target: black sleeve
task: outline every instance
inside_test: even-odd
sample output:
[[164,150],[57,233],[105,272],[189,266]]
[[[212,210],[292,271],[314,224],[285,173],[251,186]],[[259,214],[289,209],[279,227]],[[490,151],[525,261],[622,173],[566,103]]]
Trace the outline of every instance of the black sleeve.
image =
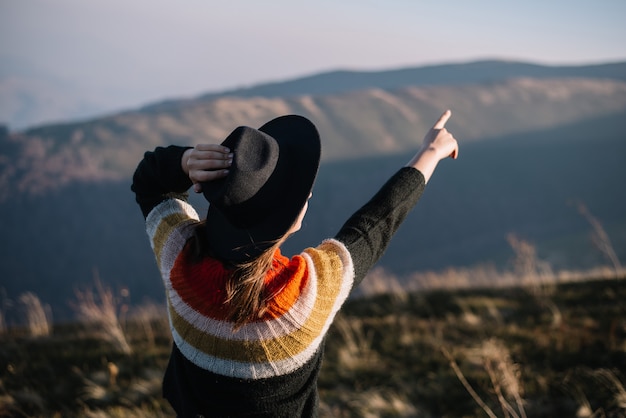
[[137,203],[138,203],[145,218],[155,206],[170,196],[175,195],[186,200],[186,192],[191,187],[192,183],[181,167],[181,159],[183,154],[189,147],[172,146],[165,147],[158,147],[152,152],[146,152],[143,159],[139,164],[133,176],[133,183],[130,189],[135,193]]
[[339,241],[345,244],[352,257],[355,270],[355,285],[360,283],[370,269],[379,259],[383,254],[395,232],[422,195],[425,185],[425,180],[422,172],[410,167],[404,167],[391,177],[372,199],[350,217],[335,237]]

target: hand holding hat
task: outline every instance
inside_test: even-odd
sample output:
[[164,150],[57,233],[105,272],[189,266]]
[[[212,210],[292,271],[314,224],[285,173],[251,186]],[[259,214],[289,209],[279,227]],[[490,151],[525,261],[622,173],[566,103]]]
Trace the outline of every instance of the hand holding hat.
[[202,191],[201,183],[216,180],[225,177],[229,173],[228,169],[231,165],[233,160],[233,155],[228,147],[216,144],[198,144],[195,148],[191,148],[185,151],[181,160],[181,164],[183,171],[187,174],[194,185],[194,190],[197,194]]

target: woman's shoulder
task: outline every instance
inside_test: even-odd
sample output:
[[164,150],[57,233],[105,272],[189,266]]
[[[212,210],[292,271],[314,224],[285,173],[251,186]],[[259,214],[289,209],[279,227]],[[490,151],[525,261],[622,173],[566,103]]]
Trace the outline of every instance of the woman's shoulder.
[[[178,199],[166,199],[151,210],[146,219],[146,230],[160,269],[164,268],[166,263],[170,268],[175,258],[182,249],[188,239],[192,235],[195,228],[199,221],[198,216],[193,207],[186,202]],[[163,257],[167,258],[169,262],[165,263]]]
[[319,280],[331,279],[343,282],[347,282],[351,286],[354,279],[354,267],[352,257],[345,245],[336,239],[327,239],[315,248],[308,248],[301,253],[301,256],[305,258],[309,264],[309,268],[313,269]]
[[198,221],[199,217],[195,209],[190,204],[183,200],[174,198],[168,198],[161,202],[150,211],[146,218],[146,222],[147,228],[154,227],[158,227],[161,223],[166,222],[169,224],[175,225],[181,221],[191,220]]

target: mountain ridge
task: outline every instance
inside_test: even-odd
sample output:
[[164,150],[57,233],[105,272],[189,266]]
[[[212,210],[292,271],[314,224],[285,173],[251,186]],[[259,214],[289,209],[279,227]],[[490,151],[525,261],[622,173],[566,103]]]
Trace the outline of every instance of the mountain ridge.
[[443,109],[452,108],[453,116],[448,126],[464,141],[477,141],[514,133],[557,126],[620,112],[626,108],[626,81],[602,79],[540,79],[523,78],[485,84],[465,84],[453,86],[407,87],[393,91],[374,88],[331,95],[266,98],[261,97],[241,98],[227,96],[184,106],[177,110],[133,111],[91,121],[33,128],[21,133],[0,133],[0,199],[14,193],[38,193],[75,181],[96,181],[128,177],[145,150],[173,143],[189,146],[204,142],[218,142],[238,125],[259,126],[266,121],[281,114],[296,113],[311,118],[319,129],[323,143],[323,160],[328,161],[394,153],[413,148],[421,139],[419,132],[426,132]]
[[500,80],[515,77],[527,77],[540,78],[560,76],[604,78],[622,80],[626,77],[626,62],[618,61],[568,65],[551,65],[519,60],[484,59],[475,61],[447,62],[439,64],[405,66],[400,68],[368,70],[337,69],[299,76],[280,81],[270,81],[254,83],[247,86],[219,89],[191,96],[159,100],[141,105],[112,110],[103,101],[93,97],[80,97],[76,88],[69,85],[67,80],[54,80],[41,74],[37,75],[26,72],[12,73],[9,67],[0,72],[0,121],[12,127],[18,132],[37,127],[87,121],[133,111],[150,110],[169,107],[226,96],[245,97],[274,97],[301,94],[332,94],[369,87],[396,88],[411,85],[435,85]]
[[166,100],[141,107],[141,110],[157,110],[163,106],[178,105],[187,102],[201,101],[225,96],[246,97],[268,97],[325,94],[332,94],[369,88],[393,89],[409,86],[422,86],[453,85],[494,81],[523,77],[540,78],[567,77],[588,78],[586,77],[626,80],[626,62],[619,61],[615,62],[581,65],[545,65],[521,61],[509,61],[493,59],[456,63],[435,64],[423,66],[410,66],[396,69],[378,70],[336,70],[312,74],[283,81],[260,83],[249,86],[202,94],[194,98]]

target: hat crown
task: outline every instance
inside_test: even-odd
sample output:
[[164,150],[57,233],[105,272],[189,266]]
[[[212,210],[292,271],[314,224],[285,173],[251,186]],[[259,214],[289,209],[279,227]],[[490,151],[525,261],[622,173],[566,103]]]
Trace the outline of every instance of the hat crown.
[[311,121],[299,115],[286,115],[271,120],[258,129],[241,126],[236,129],[221,143],[233,152],[233,162],[226,177],[203,183],[202,188],[205,198],[210,202],[206,222],[208,243],[215,255],[226,260],[248,260],[258,255],[287,233],[298,217],[310,194],[319,167],[321,148],[319,133]]
[[271,207],[271,202],[278,194],[281,184],[281,177],[277,171],[280,149],[275,139],[261,131],[246,126],[242,126],[235,129],[222,144],[233,151],[233,161],[228,176],[224,179],[208,183],[208,187],[203,187],[205,197],[212,205],[221,210],[231,223],[242,228],[248,227],[257,223],[266,216]]

